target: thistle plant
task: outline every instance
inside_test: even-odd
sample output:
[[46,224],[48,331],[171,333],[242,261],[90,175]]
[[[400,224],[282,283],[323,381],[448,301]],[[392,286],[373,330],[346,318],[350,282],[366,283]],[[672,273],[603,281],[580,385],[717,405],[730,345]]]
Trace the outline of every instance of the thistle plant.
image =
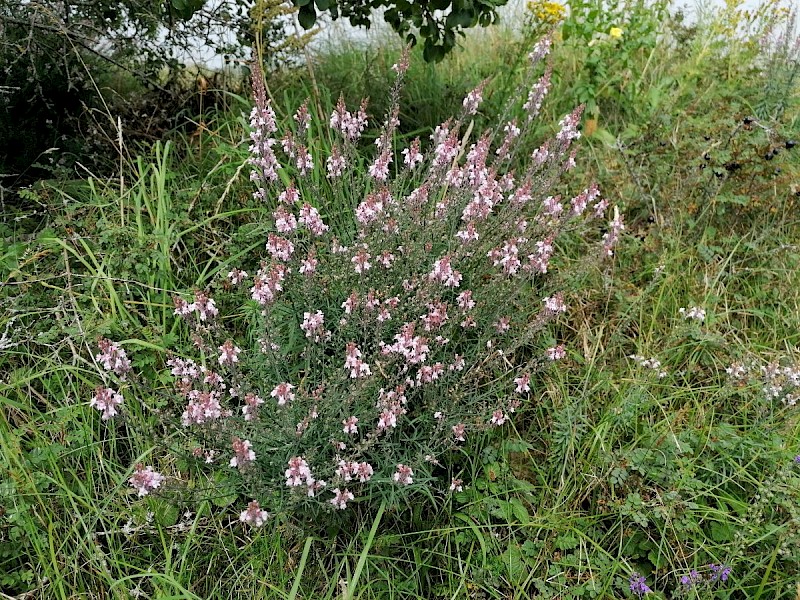
[[[531,70],[518,108],[508,107],[508,120],[472,139],[471,117],[479,110],[487,81],[466,96],[461,114],[438,126],[429,138],[399,143],[399,94],[408,63],[407,51],[398,59],[391,105],[375,138],[375,152],[358,145],[369,125],[366,101],[353,109],[340,100],[323,125],[305,103],[282,132],[257,68],[253,80],[255,103],[251,116],[251,161],[254,198],[271,213],[265,251],[255,270],[239,258],[215,293],[203,289],[175,296],[175,313],[191,331],[197,355],[169,357],[174,419],[180,433],[170,452],[186,455],[210,475],[220,471],[238,480],[240,520],[256,527],[266,522],[269,513],[288,514],[299,509],[314,515],[413,493],[444,496],[471,484],[449,458],[477,432],[505,427],[519,408],[535,401],[538,374],[567,354],[563,346],[546,347],[544,329],[569,310],[568,297],[549,282],[558,236],[566,230],[600,228],[609,204],[594,185],[566,201],[551,191],[574,166],[581,107],[562,118],[558,132],[528,157],[517,156],[549,86],[548,41],[544,39],[530,53]],[[181,484],[139,464],[130,482],[141,494],[165,494]],[[616,208],[597,249],[597,261],[609,257],[625,225]],[[242,308],[251,318],[248,334],[236,340],[226,326],[224,310]],[[94,402],[109,417],[125,407],[103,396]],[[327,147],[327,156],[310,150]]]

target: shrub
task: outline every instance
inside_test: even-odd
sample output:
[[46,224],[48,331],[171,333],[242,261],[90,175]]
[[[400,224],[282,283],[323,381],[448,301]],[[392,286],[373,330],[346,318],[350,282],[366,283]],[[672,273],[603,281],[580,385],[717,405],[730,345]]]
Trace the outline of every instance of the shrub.
[[[182,405],[170,417],[181,433],[167,439],[172,453],[184,458],[187,466],[215,477],[217,492],[232,502],[240,492],[252,499],[240,519],[258,526],[266,520],[265,508],[297,516],[380,499],[394,502],[412,492],[433,497],[461,488],[464,483],[448,458],[477,431],[503,427],[523,402],[531,401],[531,381],[547,364],[564,357],[564,347],[544,344],[543,329],[568,309],[565,297],[544,276],[553,267],[557,236],[603,216],[608,205],[594,185],[566,202],[547,193],[574,165],[581,107],[563,117],[559,133],[534,151],[523,173],[509,170],[548,89],[549,68],[537,79],[532,71],[521,116],[482,134],[467,150],[471,117],[478,111],[486,81],[465,97],[461,114],[437,127],[426,150],[417,138],[399,152],[394,146],[399,110],[397,100],[408,61],[407,51],[394,67],[397,75],[390,110],[375,141],[377,155],[369,160],[355,145],[368,125],[365,102],[351,113],[341,99],[327,120],[333,135],[325,160],[320,158],[329,140],[321,119],[304,103],[278,141],[279,126],[257,69],[253,80],[256,102],[251,115],[251,178],[258,187],[253,196],[274,211],[266,246],[269,255],[252,269],[241,256],[231,260],[230,272],[213,294],[207,289],[175,297],[175,311],[189,326],[197,351],[196,359],[175,355],[168,360],[174,387],[169,397]],[[122,348],[103,339],[97,359],[107,371],[152,391],[155,386],[133,374]],[[138,465],[130,480],[141,496],[179,489],[149,465]],[[91,401],[106,420],[122,409],[116,389],[103,386]],[[597,257],[609,256],[624,225],[616,208]],[[246,334],[235,341],[228,327],[234,314],[244,315]],[[550,48],[548,39],[537,45],[530,57],[537,67]]]

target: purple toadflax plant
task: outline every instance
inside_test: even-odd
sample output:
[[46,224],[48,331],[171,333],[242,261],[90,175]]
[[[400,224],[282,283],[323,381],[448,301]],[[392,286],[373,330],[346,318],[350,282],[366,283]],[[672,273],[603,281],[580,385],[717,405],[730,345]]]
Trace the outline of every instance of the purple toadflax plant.
[[[473,138],[470,119],[479,109],[487,81],[466,96],[461,114],[438,126],[429,138],[400,145],[395,133],[399,123],[399,94],[408,62],[407,50],[392,69],[397,73],[390,108],[375,139],[374,153],[357,146],[369,123],[366,102],[351,112],[341,99],[322,125],[305,103],[283,131],[270,105],[258,67],[254,72],[255,106],[251,114],[251,161],[254,198],[271,212],[264,254],[255,269],[243,262],[229,267],[225,297],[203,291],[175,299],[175,314],[190,326],[198,352],[195,358],[173,356],[168,362],[180,415],[184,453],[197,458],[198,469],[221,470],[240,481],[246,497],[239,519],[254,526],[262,525],[271,513],[289,512],[298,506],[336,512],[367,500],[427,489],[447,495],[470,483],[447,470],[447,456],[477,432],[506,426],[515,411],[536,397],[536,373],[566,356],[564,345],[543,349],[541,331],[569,310],[568,297],[548,285],[559,234],[603,218],[609,205],[594,185],[567,201],[552,192],[556,183],[574,167],[581,107],[562,118],[557,133],[528,156],[519,156],[550,85],[550,68],[535,76],[550,48],[546,39],[531,52],[531,73],[519,115]],[[233,340],[222,324],[219,306],[250,306],[252,340]],[[597,260],[610,256],[625,226],[616,207],[597,251]],[[162,479],[139,469],[134,484],[141,495],[163,490]]]

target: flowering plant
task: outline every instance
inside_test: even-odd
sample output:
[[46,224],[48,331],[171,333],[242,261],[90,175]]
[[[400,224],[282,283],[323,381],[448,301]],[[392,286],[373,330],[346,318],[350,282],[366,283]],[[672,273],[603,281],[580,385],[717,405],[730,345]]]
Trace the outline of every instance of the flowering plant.
[[[479,110],[486,81],[465,97],[461,114],[436,128],[426,149],[419,138],[397,149],[398,95],[408,63],[407,51],[397,62],[391,107],[375,140],[375,156],[367,160],[356,144],[368,126],[367,103],[352,111],[340,100],[326,121],[333,136],[326,157],[311,153],[326,140],[312,137],[319,125],[306,102],[294,116],[294,124],[280,134],[278,120],[270,104],[258,68],[253,79],[256,103],[251,115],[251,166],[256,198],[271,214],[265,256],[250,274],[246,264],[232,265],[214,298],[205,289],[175,297],[175,313],[190,327],[198,355],[168,359],[175,401],[180,407],[180,440],[172,450],[195,461],[195,466],[236,480],[248,502],[239,519],[255,526],[265,523],[268,512],[300,507],[312,514],[346,509],[353,503],[415,491],[446,494],[470,483],[448,470],[448,455],[477,431],[502,427],[531,396],[536,372],[566,355],[563,346],[544,347],[542,329],[568,310],[565,294],[547,287],[558,235],[604,215],[609,204],[592,185],[568,201],[549,193],[558,179],[574,167],[581,107],[562,118],[558,133],[524,159],[517,155],[548,90],[551,70],[536,71],[550,49],[545,39],[530,52],[532,67],[521,119],[510,119],[470,143],[470,117]],[[130,481],[140,495],[165,493],[173,484],[150,466],[138,465]],[[104,339],[97,361],[121,377],[135,377],[121,349]],[[249,321],[247,335],[236,341],[225,326],[223,308],[244,305]],[[617,209],[603,237],[597,258],[610,256],[624,227]],[[92,402],[108,419],[123,408],[111,389]],[[512,171],[513,164],[525,164],[523,172]]]
[[661,23],[668,18],[667,4],[661,0],[654,2],[631,0],[610,5],[594,0],[583,0],[570,3],[570,12],[561,29],[564,42],[582,57],[581,69],[571,95],[586,104],[587,115],[592,119],[597,119],[604,103],[611,100],[617,108],[630,109],[636,106],[636,99],[640,96],[637,60],[656,46]]

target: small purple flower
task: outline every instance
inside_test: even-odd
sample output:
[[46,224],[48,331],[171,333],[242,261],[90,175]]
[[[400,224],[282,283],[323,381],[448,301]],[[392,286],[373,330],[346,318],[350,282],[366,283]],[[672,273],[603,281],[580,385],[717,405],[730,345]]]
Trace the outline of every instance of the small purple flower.
[[731,567],[726,565],[722,565],[710,564],[709,567],[712,572],[711,578],[711,582],[719,581],[723,582],[727,581],[732,571]]
[[800,464],[800,455],[796,455],[798,456],[795,456],[794,461],[795,463]]
[[630,582],[630,590],[640,598],[642,598],[645,594],[652,593],[652,591],[646,583],[646,578],[635,571],[630,577],[629,584]]
[[702,580],[702,576],[697,570],[693,569],[688,574],[681,577],[680,581],[683,586],[689,589],[694,587],[698,583]]

